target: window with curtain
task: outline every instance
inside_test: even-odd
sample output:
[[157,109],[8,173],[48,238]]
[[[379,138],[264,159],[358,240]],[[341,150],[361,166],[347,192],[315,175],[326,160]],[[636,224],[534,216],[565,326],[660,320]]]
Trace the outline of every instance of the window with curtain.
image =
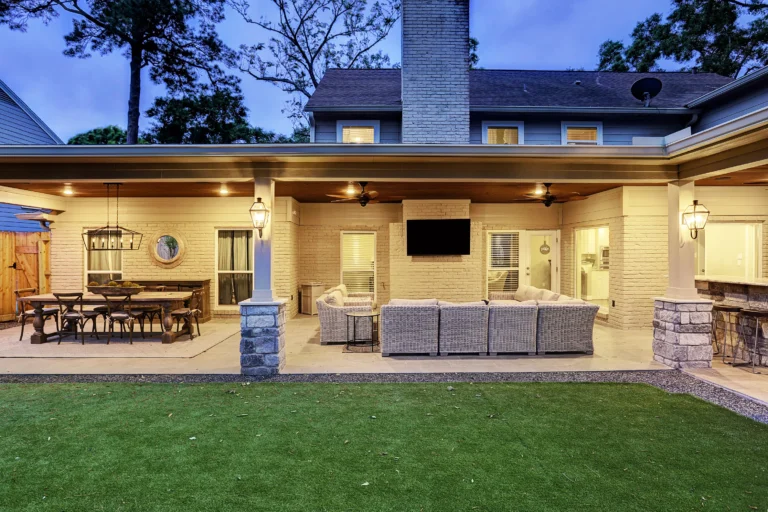
[[218,230],[217,239],[217,278],[216,283],[217,289],[218,305],[236,305],[241,301],[248,299],[252,295],[253,281],[253,230]]
[[341,282],[346,285],[349,292],[354,293],[375,293],[375,280],[376,256],[375,233],[371,232],[342,232],[342,255]]
[[342,129],[342,143],[368,143],[370,144],[375,143],[375,128],[372,126],[344,126]]
[[598,145],[602,144],[601,124],[583,125],[575,124],[577,125],[563,125],[563,144],[570,145]]
[[[86,283],[96,282],[102,285],[104,285],[111,281],[122,280],[122,251],[114,250],[93,250],[86,252]],[[88,236],[88,247],[102,243],[99,237],[94,237]]]
[[489,127],[487,130],[487,143],[497,145],[515,145],[519,144],[519,131],[517,127]]
[[504,232],[489,232],[487,240],[487,292],[514,292],[518,289],[520,276],[520,231],[506,231]]

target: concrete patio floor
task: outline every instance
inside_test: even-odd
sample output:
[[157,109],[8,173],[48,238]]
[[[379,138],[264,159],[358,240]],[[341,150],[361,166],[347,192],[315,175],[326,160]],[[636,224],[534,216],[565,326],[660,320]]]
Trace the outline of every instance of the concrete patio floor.
[[[601,325],[595,325],[595,349],[593,355],[572,354],[537,356],[498,356],[494,357],[462,356],[433,357],[425,356],[402,356],[382,357],[380,353],[343,353],[343,345],[320,345],[318,317],[299,315],[287,323],[286,332],[287,361],[283,373],[289,374],[496,372],[628,371],[633,370],[670,371],[668,367],[654,361],[651,345],[652,329],[622,331]],[[0,331],[0,374],[239,374],[239,318],[230,318],[218,318],[201,326],[203,337],[190,341],[186,336],[172,345],[162,345],[157,341],[136,343],[134,353],[129,353],[131,346],[119,341],[108,346],[87,338],[85,347],[70,340],[58,345],[54,342],[43,345],[29,345],[30,325],[21,344],[17,343],[20,327]],[[693,376],[768,404],[768,368],[757,369],[763,373],[753,375],[748,368],[723,365],[716,356],[712,368],[687,370]],[[35,352],[34,357],[6,356],[18,352]],[[104,358],[98,355],[109,349],[115,351]]]

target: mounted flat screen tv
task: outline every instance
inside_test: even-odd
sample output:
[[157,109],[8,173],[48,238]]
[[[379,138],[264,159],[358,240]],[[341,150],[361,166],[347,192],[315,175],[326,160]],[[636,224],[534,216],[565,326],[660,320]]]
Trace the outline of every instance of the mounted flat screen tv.
[[407,255],[416,256],[470,255],[470,219],[443,219],[439,220],[407,220]]

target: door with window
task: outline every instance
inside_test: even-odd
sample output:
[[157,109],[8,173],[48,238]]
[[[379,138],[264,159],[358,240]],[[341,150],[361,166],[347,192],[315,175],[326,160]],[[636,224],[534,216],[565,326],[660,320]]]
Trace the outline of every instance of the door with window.
[[557,230],[551,231],[488,231],[487,236],[487,265],[486,286],[487,292],[514,292],[523,284],[559,292],[559,236]]
[[376,293],[376,232],[341,232],[341,282],[346,286],[349,293]]
[[237,306],[238,302],[251,298],[253,286],[253,229],[218,229],[217,233],[216,256],[217,263],[216,272],[216,305],[221,306]]

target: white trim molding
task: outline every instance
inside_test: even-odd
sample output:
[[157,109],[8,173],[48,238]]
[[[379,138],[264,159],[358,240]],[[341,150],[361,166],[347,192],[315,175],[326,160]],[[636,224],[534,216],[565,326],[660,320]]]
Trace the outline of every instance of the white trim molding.
[[518,141],[517,145],[524,145],[524,121],[495,121],[482,121],[481,125],[482,135],[482,144],[488,144],[487,136],[488,128],[491,127],[500,127],[517,128],[518,132]]
[[[603,123],[600,121],[561,121],[561,145],[568,145],[567,138],[567,127],[591,127],[597,129],[597,145],[603,145]],[[582,144],[574,144],[578,146]],[[592,144],[584,144],[588,146]]]
[[380,120],[337,120],[336,125],[337,143],[342,143],[343,137],[343,128],[349,126],[372,126],[374,130],[374,143],[378,144],[380,141]]

